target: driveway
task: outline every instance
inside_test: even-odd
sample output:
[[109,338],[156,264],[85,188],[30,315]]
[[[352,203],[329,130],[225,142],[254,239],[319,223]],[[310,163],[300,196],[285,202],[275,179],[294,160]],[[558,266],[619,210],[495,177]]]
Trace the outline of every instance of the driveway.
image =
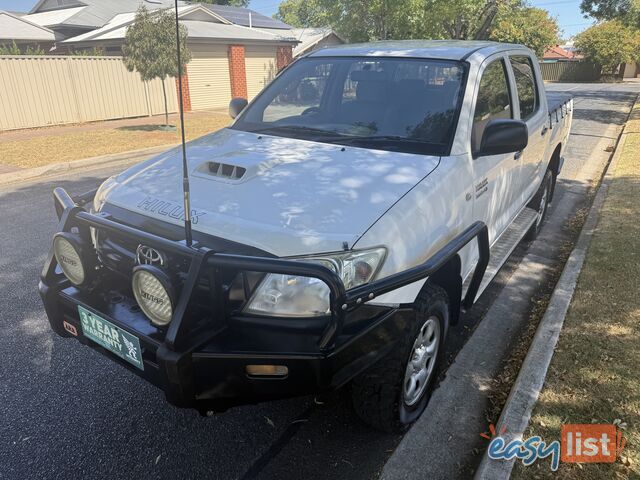
[[[321,402],[308,397],[233,409],[214,418],[204,419],[190,411],[176,409],[165,404],[162,393],[95,352],[70,339],[60,339],[50,332],[37,292],[37,282],[56,224],[50,192],[54,186],[64,186],[74,195],[88,190],[113,172],[101,169],[0,188],[0,296],[1,314],[0,411],[3,421],[0,425],[0,478],[106,477],[127,478],[290,478],[323,479],[331,478],[374,479],[402,437],[377,433],[360,424],[351,410],[347,396],[337,393]],[[574,130],[557,199],[572,192],[572,180],[592,152],[614,135],[640,88],[639,84],[558,85],[549,87],[555,90],[569,90],[577,96]],[[467,314],[456,341],[451,342],[449,357],[453,360],[497,294],[498,287],[488,290],[479,305]],[[516,258],[504,275],[518,266]]]

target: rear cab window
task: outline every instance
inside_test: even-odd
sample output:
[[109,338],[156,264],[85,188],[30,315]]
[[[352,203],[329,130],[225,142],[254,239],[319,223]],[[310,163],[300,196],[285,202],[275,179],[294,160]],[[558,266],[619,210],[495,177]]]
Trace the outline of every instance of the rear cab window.
[[478,152],[480,149],[480,145],[486,125],[493,119],[509,119],[513,118],[513,113],[508,76],[505,63],[503,59],[499,59],[494,61],[487,66],[482,74],[479,87],[473,119],[473,125],[471,139],[472,152]]
[[516,86],[521,120],[526,121],[535,115],[539,109],[539,98],[533,64],[531,58],[525,55],[513,55],[508,58],[512,69]]

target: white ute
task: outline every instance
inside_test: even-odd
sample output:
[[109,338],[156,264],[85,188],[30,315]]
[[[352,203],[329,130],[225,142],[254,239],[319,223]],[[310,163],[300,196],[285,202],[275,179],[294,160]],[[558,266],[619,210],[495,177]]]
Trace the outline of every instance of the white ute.
[[[208,412],[255,401],[318,392],[351,383],[355,409],[366,422],[386,430],[403,430],[424,410],[440,362],[449,324],[456,322],[462,306],[473,304],[522,238],[534,239],[540,230],[562,165],[574,108],[570,97],[548,95],[544,88],[536,56],[524,46],[489,42],[441,41],[400,41],[330,47],[312,52],[284,69],[249,105],[244,99],[231,100],[232,126],[187,143],[195,256],[203,255],[214,273],[204,282],[189,266],[181,229],[184,222],[181,149],[173,149],[107,180],[94,195],[92,212],[77,213],[77,206],[60,192],[60,210],[92,227],[90,245],[74,234],[72,219],[62,223],[52,255],[73,285],[50,287],[55,283],[46,266],[40,289],[54,330],[61,332],[60,321],[80,327],[86,311],[140,340],[143,354],[136,372],[164,389],[170,402]],[[113,292],[143,311],[125,313],[104,299]],[[96,264],[96,278],[78,280],[77,262]],[[79,306],[81,320],[59,315],[61,301]],[[219,301],[207,311],[197,299],[199,288]],[[128,278],[123,288],[109,280],[115,274]],[[189,341],[201,328],[207,341]]]

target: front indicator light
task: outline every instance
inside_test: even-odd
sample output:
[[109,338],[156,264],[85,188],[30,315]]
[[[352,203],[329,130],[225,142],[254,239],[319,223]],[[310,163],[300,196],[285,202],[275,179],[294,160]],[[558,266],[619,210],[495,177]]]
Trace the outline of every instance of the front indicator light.
[[85,266],[82,260],[81,251],[79,246],[79,242],[72,234],[60,233],[55,236],[53,241],[55,258],[63,273],[74,285],[78,286],[84,283],[86,279],[86,275]]
[[246,365],[246,372],[248,376],[255,377],[285,378],[288,374],[288,367],[281,365]]
[[173,310],[173,291],[169,281],[165,274],[156,268],[147,265],[135,267],[132,279],[132,288],[136,301],[144,313],[154,325],[163,326],[169,324],[172,318]]

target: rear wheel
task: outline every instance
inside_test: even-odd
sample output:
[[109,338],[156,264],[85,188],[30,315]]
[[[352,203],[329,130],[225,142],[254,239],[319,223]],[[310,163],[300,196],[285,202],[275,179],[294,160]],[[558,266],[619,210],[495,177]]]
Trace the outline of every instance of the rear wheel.
[[374,428],[388,432],[402,432],[421,415],[426,406],[443,358],[445,338],[450,316],[449,302],[446,292],[438,286],[427,284],[416,301],[415,316],[397,348],[386,357],[354,380],[352,390],[354,408],[361,419]]
[[538,236],[545,221],[553,186],[554,179],[554,175],[551,170],[547,170],[538,191],[530,203],[528,207],[535,209],[537,213],[536,219],[530,229],[527,233],[525,239],[528,241],[532,241]]

